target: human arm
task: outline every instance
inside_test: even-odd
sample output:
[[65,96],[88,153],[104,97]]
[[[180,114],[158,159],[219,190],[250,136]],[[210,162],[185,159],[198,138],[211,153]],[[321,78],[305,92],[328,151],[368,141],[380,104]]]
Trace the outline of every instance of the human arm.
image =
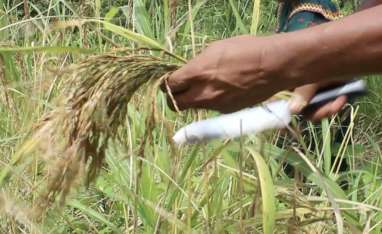
[[[309,81],[322,81],[322,76],[329,80],[350,78],[356,75],[364,75],[382,72],[382,18],[380,17],[382,12],[382,6],[378,6],[355,14],[338,21],[325,24],[312,28],[284,35],[280,35],[279,42],[275,43],[279,50],[286,55],[279,65],[289,81],[298,85],[303,84]],[[293,53],[287,53],[291,48],[295,49]]]
[[368,9],[376,6],[382,4],[382,0],[365,0],[363,1],[362,1],[359,7],[358,11],[360,11]]
[[[294,95],[290,102],[290,107],[293,112],[298,113],[302,110],[309,101],[316,93],[319,88],[326,85],[323,83],[314,83],[299,87],[295,89]],[[315,111],[311,112],[307,115],[306,112],[304,115],[305,117],[314,121],[317,121],[325,117],[328,117],[335,114],[341,110],[347,101],[347,96],[342,96],[326,104],[321,106],[317,109]],[[365,10],[378,5],[382,4],[382,0],[366,0],[362,1],[357,11]]]
[[347,79],[357,75],[381,73],[382,47],[382,6],[377,6],[350,16],[338,21],[291,33],[263,37],[243,36],[216,42],[182,68],[173,74],[168,81],[169,86],[180,109],[195,108],[203,108],[212,109],[224,112],[232,112],[258,103],[265,100],[278,91],[293,88],[314,82],[331,81],[341,79]]

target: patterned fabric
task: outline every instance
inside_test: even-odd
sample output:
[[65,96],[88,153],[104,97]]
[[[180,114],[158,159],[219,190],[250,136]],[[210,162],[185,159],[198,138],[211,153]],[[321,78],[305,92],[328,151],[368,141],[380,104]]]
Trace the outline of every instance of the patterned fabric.
[[312,26],[329,21],[336,20],[342,17],[338,9],[334,3],[330,0],[285,0],[279,4],[278,15],[278,23],[277,32],[289,32],[294,31]]

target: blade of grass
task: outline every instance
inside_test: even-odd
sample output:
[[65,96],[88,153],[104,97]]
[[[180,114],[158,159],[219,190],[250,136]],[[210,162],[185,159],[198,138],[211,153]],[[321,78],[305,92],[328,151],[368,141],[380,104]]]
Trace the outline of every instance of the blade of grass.
[[266,163],[261,155],[257,152],[256,152],[251,148],[247,148],[250,153],[255,161],[256,166],[260,184],[262,199],[263,232],[266,234],[271,234],[274,232],[276,213],[276,207],[275,192],[271,174]]
[[322,131],[323,151],[324,171],[326,175],[329,175],[331,170],[332,163],[331,161],[332,157],[331,146],[331,134],[330,130],[331,126],[329,123],[329,121],[326,117],[326,119],[322,120],[322,126],[321,124]]
[[251,24],[250,33],[253,35],[257,35],[257,32],[260,19],[261,9],[261,0],[254,0],[253,11],[252,16],[252,20]]
[[0,53],[14,53],[18,52],[25,53],[42,52],[55,53],[92,53],[96,51],[95,49],[78,48],[74,47],[56,47],[58,46],[51,47],[47,47],[41,46],[43,47],[0,47]]
[[188,18],[190,25],[191,40],[192,44],[192,49],[193,57],[197,56],[196,55],[195,37],[194,26],[194,25],[192,13],[192,0],[188,0]]
[[182,62],[186,62],[187,61],[183,58],[173,53],[169,52],[166,48],[156,41],[144,35],[136,33],[132,31],[117,25],[111,23],[106,21],[90,19],[84,21],[89,22],[102,22],[104,26],[105,29],[109,31],[119,35],[129,40],[131,40],[139,44],[140,45],[148,46],[149,48],[154,49],[160,50]]
[[17,69],[17,65],[15,63],[13,54],[8,52],[2,51],[0,51],[0,61],[2,61],[3,65],[3,70],[5,79],[15,81],[19,80],[19,73]]
[[83,213],[92,217],[109,227],[109,228],[113,230],[114,233],[124,233],[112,223],[105,217],[101,214],[95,210],[86,205],[82,204],[80,201],[76,200],[70,200],[69,202],[68,200],[68,205],[74,208],[81,210]]
[[236,27],[238,27],[241,34],[247,34],[249,33],[247,28],[244,23],[236,6],[233,0],[229,0],[230,5],[235,18],[236,23]]
[[165,48],[160,44],[154,40],[144,35],[137,33],[134,32],[130,30],[114,24],[106,21],[94,19],[88,19],[83,21],[86,22],[101,23],[104,25],[104,29],[105,29],[116,34],[121,36],[129,40],[131,40],[141,45],[149,46],[151,48],[164,50]]
[[167,36],[169,34],[171,26],[171,11],[170,7],[169,0],[162,0],[163,8],[163,12],[164,30],[164,35]]
[[133,21],[136,28],[139,33],[144,35],[149,38],[154,39],[155,37],[154,32],[151,26],[151,23],[148,11],[146,9],[144,2],[141,0],[135,0],[133,9],[134,11],[133,17],[134,17]]
[[191,16],[192,14],[192,20],[187,20],[185,24],[184,28],[182,32],[183,36],[181,45],[182,44],[186,44],[185,43],[186,38],[190,35],[191,27],[192,22],[194,22],[196,17],[202,8],[202,6],[208,1],[206,0],[198,2],[192,7],[192,11]]
[[[294,167],[299,171],[309,180],[313,182],[325,191],[329,191],[332,196],[337,199],[346,199],[346,195],[339,185],[332,180],[325,176],[317,173],[317,169],[311,169],[316,167],[303,155],[304,159],[295,153],[283,150],[269,143],[265,143],[264,145],[255,147],[261,154],[268,155],[272,157],[283,159],[285,157],[288,163]],[[349,225],[353,225],[356,228],[360,228],[356,213],[349,211],[343,211],[344,215],[347,220]]]
[[119,11],[119,8],[115,7],[111,7],[109,11],[106,13],[104,21],[105,20],[107,22],[109,22],[116,16]]
[[[1,1],[0,2],[0,28],[2,28],[6,26],[7,24],[8,26],[8,21],[5,13],[2,8],[2,4],[3,5]],[[5,31],[0,31],[0,41],[5,41],[7,40],[9,35],[8,36],[8,31],[4,30]]]
[[298,154],[305,162],[313,173],[319,178],[318,185],[320,185],[326,193],[329,200],[333,208],[333,211],[335,215],[338,234],[343,234],[344,232],[344,221],[342,217],[341,212],[337,203],[335,200],[335,194],[333,194],[329,186],[324,182],[323,177],[319,171],[317,169],[302,152],[298,149],[294,147],[294,149]]

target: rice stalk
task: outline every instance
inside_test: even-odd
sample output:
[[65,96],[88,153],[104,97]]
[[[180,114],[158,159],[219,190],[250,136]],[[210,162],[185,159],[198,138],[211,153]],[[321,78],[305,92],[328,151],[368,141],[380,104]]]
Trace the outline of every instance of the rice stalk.
[[27,231],[30,233],[42,233],[39,227],[32,221],[29,209],[25,208],[25,206],[18,204],[13,200],[9,194],[7,194],[3,191],[1,191],[0,194],[0,212],[3,216],[2,218],[8,217],[15,220],[18,223],[23,227],[21,233]]
[[171,20],[171,26],[175,26],[176,21],[176,17],[177,11],[178,1],[176,0],[170,0],[169,3],[170,10]]
[[104,160],[108,142],[116,136],[118,128],[125,123],[127,115],[127,106],[133,94],[144,84],[150,80],[156,80],[176,70],[178,65],[168,63],[163,59],[149,55],[129,54],[119,55],[107,54],[105,55],[93,56],[71,68],[69,72],[71,76],[65,85],[63,91],[59,97],[58,106],[44,116],[35,133],[33,139],[39,141],[39,151],[48,164],[47,170],[48,178],[46,191],[42,194],[38,207],[40,211],[44,210],[59,196],[62,203],[72,187],[77,184],[84,174],[87,183],[94,179],[98,173]]

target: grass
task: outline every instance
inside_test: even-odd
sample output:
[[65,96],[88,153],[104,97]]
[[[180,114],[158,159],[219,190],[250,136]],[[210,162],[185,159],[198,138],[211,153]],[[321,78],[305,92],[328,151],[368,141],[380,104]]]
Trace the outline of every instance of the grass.
[[[161,1],[87,1],[81,4],[73,1],[55,0],[39,3],[27,1],[31,18],[24,17],[24,3],[0,0],[1,76],[0,105],[0,159],[3,166],[0,172],[0,230],[5,233],[220,233],[293,233],[297,232],[318,233],[380,233],[382,224],[380,127],[379,122],[380,97],[378,78],[369,79],[373,94],[360,101],[361,105],[349,108],[350,124],[340,138],[341,122],[338,117],[326,120],[319,124],[294,123],[292,133],[272,132],[228,142],[217,141],[204,145],[177,148],[172,145],[170,139],[176,129],[197,118],[204,118],[215,113],[190,111],[180,114],[170,111],[167,107],[164,95],[157,91],[158,82],[152,82],[136,91],[138,85],[152,79],[159,79],[182,63],[182,58],[189,58],[211,41],[245,33],[269,34],[275,24],[276,3],[272,1],[195,1],[191,2]],[[72,183],[82,185],[97,174],[97,178],[87,186],[74,186],[69,194],[67,189]],[[39,220],[35,215],[39,205],[47,209]],[[64,206],[48,190],[57,195],[67,195]],[[74,145],[80,145],[73,153],[68,151]],[[344,161],[348,168],[340,168]]]

